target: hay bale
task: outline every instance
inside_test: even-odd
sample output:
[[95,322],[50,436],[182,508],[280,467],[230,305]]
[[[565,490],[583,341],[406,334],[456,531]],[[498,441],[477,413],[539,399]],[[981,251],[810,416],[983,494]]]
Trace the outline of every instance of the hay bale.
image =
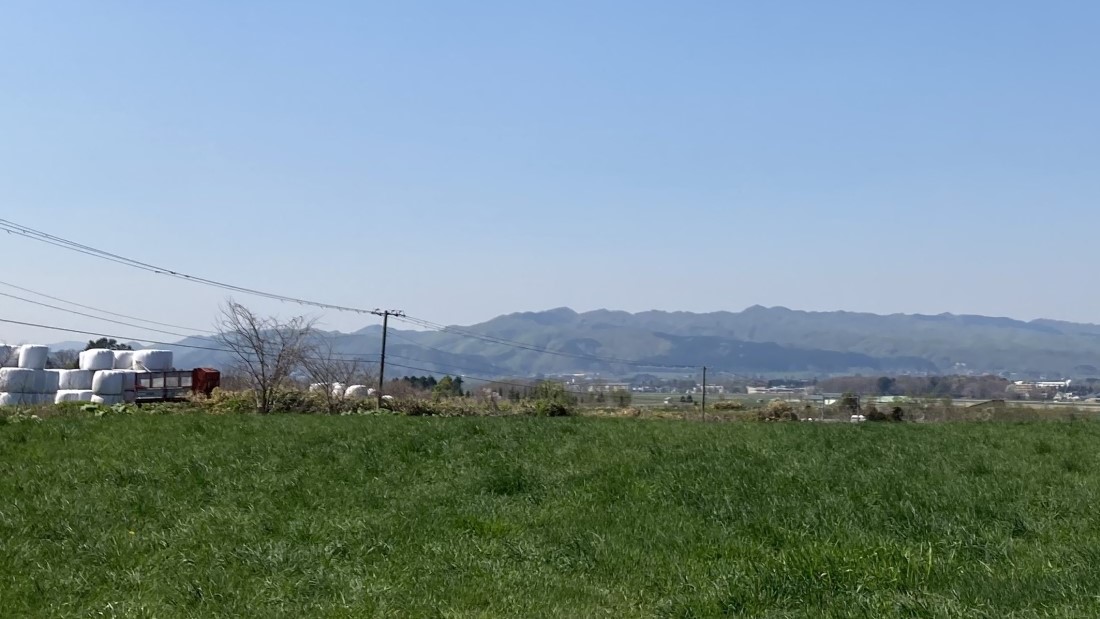
[[58,390],[91,390],[92,386],[93,372],[89,370],[59,370],[59,379]]
[[132,369],[133,363],[133,351],[127,350],[114,350],[113,353],[114,360],[113,369],[128,370]]
[[93,349],[79,352],[79,369],[84,370],[95,371],[110,370],[114,368],[114,351],[106,349]]
[[140,371],[167,371],[172,369],[173,365],[173,355],[172,351],[149,349],[147,350],[138,350],[132,352],[132,369]]
[[71,402],[91,402],[94,394],[90,389],[64,389],[58,391],[54,397],[54,403]]
[[105,396],[118,396],[120,399],[124,391],[127,372],[119,370],[105,370],[95,372],[93,377],[92,390],[96,395]]
[[49,348],[45,346],[33,345],[25,345],[20,347],[18,364],[18,368],[40,370],[45,368],[48,360],[49,352]]
[[36,388],[36,382],[38,379],[34,370],[22,368],[0,368],[0,392],[13,393],[13,394],[34,393]]

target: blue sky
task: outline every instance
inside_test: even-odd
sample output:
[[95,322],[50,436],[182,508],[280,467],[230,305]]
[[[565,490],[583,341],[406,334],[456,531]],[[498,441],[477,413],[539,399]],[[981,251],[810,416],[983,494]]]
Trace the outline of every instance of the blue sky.
[[[711,311],[758,304],[881,312],[976,313],[1100,322],[1100,294],[1092,284],[1094,232],[1100,229],[1100,82],[1096,77],[1100,4],[1093,2],[802,2],[309,3],[199,2],[7,2],[0,11],[0,216],[146,261],[234,283],[347,305],[396,307],[437,322],[471,323],[506,312],[557,307]],[[223,294],[6,236],[3,280],[108,309],[171,322],[209,326]],[[0,316],[90,329],[107,325],[0,299]],[[364,326],[363,317],[327,313],[324,324],[344,331]],[[6,339],[68,339],[31,330],[0,328]],[[240,298],[262,311],[291,314],[298,308]]]

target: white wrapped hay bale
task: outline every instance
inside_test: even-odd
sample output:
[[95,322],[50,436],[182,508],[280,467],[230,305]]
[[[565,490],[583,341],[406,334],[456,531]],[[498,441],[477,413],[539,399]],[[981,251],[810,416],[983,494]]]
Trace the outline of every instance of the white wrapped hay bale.
[[124,400],[122,395],[103,395],[93,394],[90,401],[96,404],[109,405],[107,406],[123,403]]
[[324,393],[326,390],[326,385],[323,383],[311,383],[308,389],[310,393]]
[[150,349],[133,351],[132,362],[132,369],[140,371],[166,371],[172,369],[173,365],[173,354],[171,351]]
[[109,370],[114,369],[114,351],[106,349],[93,349],[79,352],[79,369],[84,370],[94,371]]
[[47,363],[49,352],[49,348],[45,346],[33,345],[25,345],[20,348],[18,364],[18,368],[41,370],[45,368]]
[[57,391],[54,397],[54,403],[71,402],[91,402],[94,394],[90,389],[86,390],[68,389]]
[[342,383],[338,382],[334,382],[331,387],[332,396],[339,399],[345,397],[346,386]]
[[349,399],[365,399],[370,397],[374,392],[374,390],[364,385],[350,385],[345,392],[345,397]]
[[41,403],[41,397],[39,394],[27,393],[0,393],[0,406],[5,405],[18,405],[27,406],[36,405]]
[[133,363],[133,351],[125,350],[115,350],[113,352],[114,362],[113,369],[128,370],[132,369]]
[[91,390],[92,386],[93,372],[89,370],[60,370],[58,390]]
[[96,395],[107,396],[122,396],[126,382],[126,376],[131,373],[119,370],[104,370],[93,373],[92,390]]
[[0,392],[13,393],[13,394],[34,393],[37,386],[36,382],[38,379],[34,370],[21,368],[0,368]]
[[6,406],[27,405],[31,403],[29,400],[32,394],[18,393],[0,392],[0,406]]
[[52,403],[52,397],[60,388],[60,376],[61,370],[50,370],[41,370],[40,381],[40,388],[37,393],[50,395],[50,400]]

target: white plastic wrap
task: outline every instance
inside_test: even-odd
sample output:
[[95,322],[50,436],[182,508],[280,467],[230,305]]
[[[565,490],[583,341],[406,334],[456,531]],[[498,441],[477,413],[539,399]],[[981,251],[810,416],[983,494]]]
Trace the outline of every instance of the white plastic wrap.
[[374,394],[374,390],[364,385],[351,385],[346,389],[345,396],[349,399],[365,399]]
[[14,347],[7,345],[0,345],[0,367],[17,367],[18,363],[18,347]]
[[173,352],[164,350],[138,350],[133,352],[132,363],[132,369],[139,371],[164,371],[171,370],[173,366]]
[[47,363],[49,352],[49,348],[45,346],[31,345],[25,345],[20,348],[18,366],[19,368],[40,370],[44,369]]
[[345,395],[346,387],[343,383],[337,382],[333,382],[331,388],[331,393],[334,398],[343,398]]
[[95,372],[93,376],[92,386],[92,390],[96,395],[107,396],[121,396],[124,390],[126,377],[129,373],[119,370],[104,370]]
[[114,351],[106,349],[93,349],[91,350],[83,351],[79,353],[79,368],[82,370],[99,371],[104,370],[110,370],[114,368]]
[[0,368],[0,392],[4,392],[17,394],[24,393],[34,393],[37,387],[36,380],[38,380],[34,370],[19,368]]
[[91,390],[59,390],[54,397],[54,403],[71,402],[91,402],[94,394]]
[[92,387],[93,372],[89,370],[59,370],[59,381],[58,390],[90,390]]
[[108,406],[123,403],[124,400],[122,395],[103,395],[93,394],[91,398],[91,402]]
[[309,393],[324,393],[326,390],[326,385],[323,383],[312,383],[309,387]]
[[33,394],[18,393],[0,392],[0,406],[29,405],[35,403]]
[[43,370],[39,379],[41,383],[37,393],[50,395],[49,401],[52,402],[52,395],[59,391],[60,385],[60,374],[63,370],[54,370]]
[[132,369],[133,361],[133,351],[125,350],[113,350],[114,363],[113,368],[116,369],[121,369],[128,370]]

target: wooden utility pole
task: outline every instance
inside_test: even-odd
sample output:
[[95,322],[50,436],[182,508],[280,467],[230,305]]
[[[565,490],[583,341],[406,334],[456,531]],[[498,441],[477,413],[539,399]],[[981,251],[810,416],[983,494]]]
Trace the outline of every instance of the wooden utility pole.
[[379,375],[379,380],[377,392],[377,406],[381,410],[383,402],[383,395],[385,364],[386,347],[388,328],[388,319],[391,315],[397,317],[401,317],[405,316],[404,312],[396,310],[374,310],[373,314],[383,316],[383,327],[381,349]]

